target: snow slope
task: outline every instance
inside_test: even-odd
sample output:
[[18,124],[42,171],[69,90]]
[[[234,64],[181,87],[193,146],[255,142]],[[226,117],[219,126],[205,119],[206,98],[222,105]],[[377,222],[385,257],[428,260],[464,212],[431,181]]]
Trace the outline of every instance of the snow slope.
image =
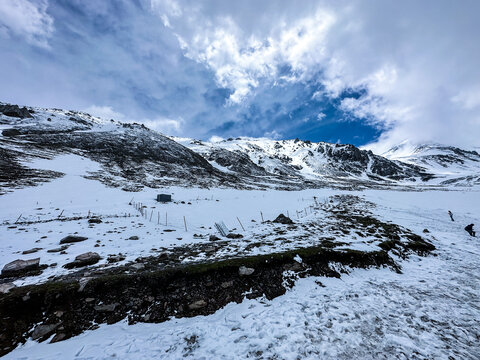
[[[408,261],[401,261],[403,275],[385,269],[355,270],[339,279],[313,277],[299,280],[294,288],[285,295],[269,301],[265,299],[245,300],[240,304],[230,304],[210,316],[176,319],[160,324],[138,324],[130,326],[122,322],[112,325],[103,325],[98,329],[59,343],[52,344],[30,341],[4,357],[8,359],[104,359],[111,358],[134,359],[176,359],[180,358],[211,359],[275,358],[282,359],[453,359],[478,359],[480,355],[478,344],[480,329],[479,287],[480,281],[480,242],[463,232],[464,223],[477,222],[480,211],[480,192],[412,192],[368,191],[360,194],[377,205],[375,212],[378,216],[392,219],[416,231],[428,229],[437,247],[436,256],[413,257]],[[456,221],[451,223],[446,212],[447,207],[452,210]]]
[[470,151],[461,149],[455,147],[436,144],[430,144],[414,145],[406,141],[392,148],[382,155],[386,158],[425,167],[427,171],[436,175],[436,178],[431,182],[442,185],[471,186],[480,184],[480,154],[474,150]]

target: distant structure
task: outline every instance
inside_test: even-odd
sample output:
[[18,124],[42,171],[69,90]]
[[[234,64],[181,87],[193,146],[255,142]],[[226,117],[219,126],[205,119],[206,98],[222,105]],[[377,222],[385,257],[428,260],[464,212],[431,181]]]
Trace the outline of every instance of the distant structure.
[[157,201],[160,202],[170,202],[172,201],[171,196],[172,195],[166,194],[158,194],[157,197]]

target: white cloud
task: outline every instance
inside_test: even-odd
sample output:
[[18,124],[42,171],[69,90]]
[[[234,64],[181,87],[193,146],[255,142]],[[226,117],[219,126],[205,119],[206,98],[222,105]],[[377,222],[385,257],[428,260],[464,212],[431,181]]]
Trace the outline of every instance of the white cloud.
[[114,111],[112,107],[110,106],[102,106],[92,105],[84,109],[84,111],[94,116],[105,119],[113,119],[119,121],[123,121],[125,120],[125,116],[121,113]]
[[[288,1],[244,2],[233,5],[211,0],[192,7],[189,0],[174,2],[179,10],[170,24],[180,40],[186,56],[204,64],[214,72],[218,83],[234,91],[230,98],[231,103],[243,103],[260,85],[269,84],[274,87],[281,81],[301,83],[314,82],[324,87],[325,91],[315,93],[314,99],[335,98],[348,89],[365,90],[360,98],[349,98],[341,101],[341,109],[363,119],[385,130],[376,146],[388,146],[407,139],[413,142],[432,141],[467,146],[480,145],[480,117],[477,110],[480,105],[479,74],[480,49],[477,45],[480,28],[477,16],[480,10],[480,2],[453,3],[449,1],[439,1],[432,5],[411,0],[401,1],[388,0],[376,2],[318,1],[305,1],[301,6],[292,6]],[[286,66],[291,70],[286,73],[280,71]]]
[[121,113],[116,111],[110,106],[102,106],[92,105],[83,110],[86,112],[94,116],[105,119],[113,119],[121,122],[132,123],[134,122],[143,124],[149,128],[169,135],[180,135],[184,122],[183,118],[174,119],[160,116],[152,119],[140,118],[130,118]]
[[272,131],[264,133],[264,137],[275,140],[283,138],[282,137],[282,135],[275,130],[272,130]]
[[54,30],[53,19],[47,12],[48,4],[46,0],[28,1],[30,0],[5,0],[0,2],[0,36],[11,36],[11,35],[23,37],[31,44],[41,47],[49,48],[48,40],[51,36]]
[[225,139],[219,136],[215,136],[215,135],[211,137],[209,137],[211,138],[207,141],[215,143],[217,142],[221,142]]

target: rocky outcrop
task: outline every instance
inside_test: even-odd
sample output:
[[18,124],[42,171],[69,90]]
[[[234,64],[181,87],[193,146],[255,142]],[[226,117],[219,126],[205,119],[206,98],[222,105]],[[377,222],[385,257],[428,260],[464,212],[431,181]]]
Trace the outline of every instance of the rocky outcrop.
[[0,113],[1,113],[6,116],[20,118],[31,118],[32,116],[29,111],[26,107],[21,108],[17,105],[7,104],[1,104],[0,102]]

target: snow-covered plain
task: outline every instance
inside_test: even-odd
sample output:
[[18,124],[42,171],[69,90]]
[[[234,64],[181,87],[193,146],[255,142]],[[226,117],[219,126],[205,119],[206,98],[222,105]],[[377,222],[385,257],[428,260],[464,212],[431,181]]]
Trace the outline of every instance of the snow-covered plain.
[[[95,170],[97,164],[74,155],[64,155],[54,161],[36,162],[34,167],[67,172],[66,176],[35,187],[20,189],[1,197],[0,225],[0,265],[15,259],[41,257],[41,263],[59,265],[46,269],[41,276],[17,280],[17,285],[41,281],[65,271],[61,266],[82,252],[95,251],[101,253],[103,265],[108,254],[122,253],[126,255],[126,261],[156,253],[161,248],[207,242],[215,221],[223,220],[229,228],[235,228],[247,238],[268,231],[260,225],[261,212],[266,220],[287,212],[298,222],[322,221],[323,212],[309,209],[315,195],[321,203],[335,194],[353,194],[377,205],[370,209],[377,217],[402,225],[417,233],[429,229],[428,239],[438,248],[433,255],[425,257],[411,256],[406,260],[396,259],[402,267],[404,274],[397,274],[387,269],[354,270],[340,279],[310,277],[298,280],[295,286],[284,295],[269,301],[265,299],[245,300],[240,304],[230,304],[212,315],[170,320],[160,324],[138,324],[130,326],[123,322],[112,325],[102,325],[98,329],[58,343],[29,341],[7,355],[5,359],[161,359],[191,358],[196,359],[268,358],[273,359],[476,359],[480,358],[480,243],[478,238],[470,238],[462,228],[468,223],[478,223],[480,211],[480,192],[473,188],[460,191],[432,191],[414,192],[369,190],[361,192],[345,192],[327,189],[284,192],[280,191],[248,191],[221,189],[170,188],[132,193],[106,187],[98,182],[82,177]],[[23,222],[56,219],[63,209],[62,217],[87,216],[88,212],[101,216],[104,222],[90,227],[87,220],[41,222],[9,228],[21,214]],[[73,244],[63,254],[46,252],[57,246],[62,237],[75,232],[88,237],[86,241]],[[158,204],[154,199],[158,192],[172,193],[176,203]],[[354,235],[344,235],[353,248],[369,245],[367,239],[354,239]],[[130,203],[147,205],[147,219],[143,218]],[[277,248],[272,244],[256,252],[278,251],[284,244]],[[37,253],[22,256],[21,251],[41,247]],[[453,212],[456,222],[451,222],[447,214],[448,209]],[[304,211],[303,218],[296,219],[296,211]],[[140,240],[126,240],[135,234]],[[241,230],[237,217],[247,230]],[[169,213],[166,227],[164,213]],[[188,231],[184,228],[185,215]]]

